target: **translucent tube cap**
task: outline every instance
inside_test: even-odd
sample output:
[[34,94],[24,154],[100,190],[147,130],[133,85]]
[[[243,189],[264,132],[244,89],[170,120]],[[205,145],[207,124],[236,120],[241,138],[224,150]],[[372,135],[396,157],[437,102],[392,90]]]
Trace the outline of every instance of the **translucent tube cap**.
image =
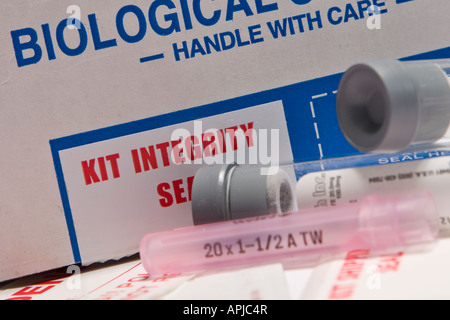
[[374,60],[352,66],[343,76],[339,85],[337,97],[337,116],[341,130],[350,144],[362,152],[390,152],[401,151],[413,144],[434,142],[440,138],[446,131],[450,121],[450,88],[447,76],[438,65],[429,61],[421,61],[401,62],[397,60],[388,58]]
[[374,249],[383,249],[390,246],[405,246],[429,242],[437,238],[439,234],[439,224],[436,205],[430,193],[419,193],[410,195],[403,195],[395,197],[391,197],[389,202],[382,202],[378,196],[370,196],[363,199],[361,207],[360,220],[361,232],[363,237],[367,237],[367,241],[372,244]]

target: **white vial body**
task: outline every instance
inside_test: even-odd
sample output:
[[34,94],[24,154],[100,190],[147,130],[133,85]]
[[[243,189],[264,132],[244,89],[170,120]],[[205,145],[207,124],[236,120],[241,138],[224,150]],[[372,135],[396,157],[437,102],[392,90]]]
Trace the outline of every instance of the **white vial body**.
[[[380,154],[366,154],[344,157],[286,164],[282,164],[273,169],[273,174],[268,176],[263,174],[272,170],[262,170],[258,165],[236,166],[232,165],[201,168],[194,179],[192,194],[192,208],[195,224],[202,224],[276,214],[280,215],[299,210],[327,207],[358,202],[366,195],[373,194],[388,196],[410,193],[430,192],[434,196],[440,215],[442,229],[450,235],[450,198],[447,193],[450,186],[450,147],[410,152]],[[219,183],[222,172],[229,172],[227,179],[223,179],[224,183]]]

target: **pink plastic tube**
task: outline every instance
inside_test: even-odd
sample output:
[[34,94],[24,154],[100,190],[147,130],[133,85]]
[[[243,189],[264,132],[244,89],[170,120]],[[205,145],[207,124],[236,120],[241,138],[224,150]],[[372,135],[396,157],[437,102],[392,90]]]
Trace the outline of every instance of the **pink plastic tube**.
[[409,246],[431,242],[438,238],[439,229],[438,212],[432,197],[429,193],[421,193],[385,198],[370,195],[360,202],[340,206],[311,209],[283,215],[268,215],[248,219],[228,221],[183,228],[147,235],[141,240],[140,254],[144,267],[152,277],[159,277],[165,274],[186,273],[280,262],[286,267],[312,267],[325,257],[358,249],[369,249],[372,254],[387,254],[402,250]]

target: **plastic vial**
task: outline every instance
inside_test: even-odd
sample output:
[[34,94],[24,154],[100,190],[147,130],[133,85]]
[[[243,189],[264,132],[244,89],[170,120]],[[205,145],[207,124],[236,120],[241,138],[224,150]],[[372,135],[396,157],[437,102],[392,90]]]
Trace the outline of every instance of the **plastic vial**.
[[140,249],[141,259],[146,270],[155,278],[168,273],[187,273],[272,263],[283,263],[285,268],[315,266],[318,262],[327,260],[351,250],[370,250],[371,255],[388,254],[403,250],[408,251],[417,248],[419,244],[432,243],[438,236],[438,213],[432,197],[429,193],[422,193],[383,198],[376,196],[368,196],[358,203],[300,211],[295,213],[279,215],[277,214],[247,219],[236,220],[189,227],[147,235],[142,239]]
[[340,81],[337,96],[337,116],[341,130],[350,144],[360,151],[365,152],[397,152],[418,144],[450,143],[450,135],[448,131],[450,119],[450,60],[430,60],[402,62],[394,59],[383,58],[354,65],[347,70]]

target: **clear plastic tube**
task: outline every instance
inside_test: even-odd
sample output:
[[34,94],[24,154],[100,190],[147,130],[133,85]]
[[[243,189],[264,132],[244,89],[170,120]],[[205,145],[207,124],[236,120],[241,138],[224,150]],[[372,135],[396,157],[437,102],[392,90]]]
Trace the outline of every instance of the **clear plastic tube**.
[[186,273],[280,262],[287,268],[294,267],[310,267],[325,259],[352,250],[368,250],[373,254],[393,253],[397,250],[405,250],[405,245],[412,249],[415,245],[433,242],[438,237],[438,217],[437,210],[431,195],[427,193],[421,193],[385,198],[369,196],[359,203],[318,209],[312,209],[290,214],[261,216],[255,218],[229,221],[189,227],[147,235],[141,240],[140,253],[144,267],[154,278],[169,273]]
[[427,60],[402,62],[394,59],[378,59],[357,64],[347,69],[340,82],[337,95],[337,115],[341,130],[349,142],[357,149],[363,152],[399,152],[413,145],[429,145],[434,143],[438,145],[450,145],[450,60]]

